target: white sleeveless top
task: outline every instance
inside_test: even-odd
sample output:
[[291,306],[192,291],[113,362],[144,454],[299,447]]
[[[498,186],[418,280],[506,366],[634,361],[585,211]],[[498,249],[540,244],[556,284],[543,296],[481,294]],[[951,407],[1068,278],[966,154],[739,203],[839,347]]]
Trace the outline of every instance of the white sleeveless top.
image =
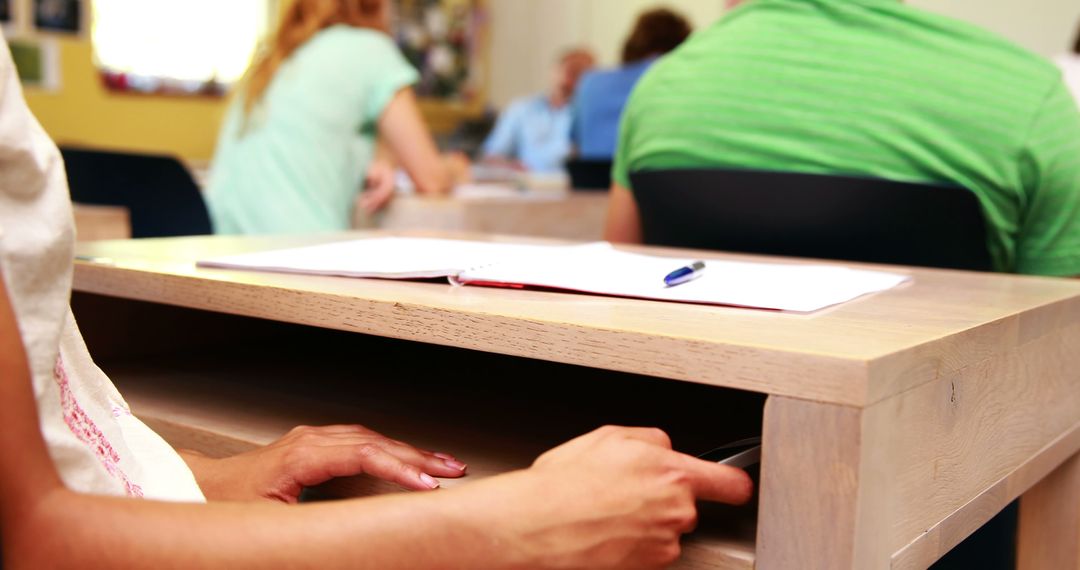
[[73,221],[68,190],[59,152],[28,109],[5,41],[0,53],[0,268],[28,355],[43,436],[63,480],[70,489],[81,492],[191,502],[205,501],[189,469],[177,453],[163,440],[131,414],[125,401],[90,357],[69,309],[73,252]]

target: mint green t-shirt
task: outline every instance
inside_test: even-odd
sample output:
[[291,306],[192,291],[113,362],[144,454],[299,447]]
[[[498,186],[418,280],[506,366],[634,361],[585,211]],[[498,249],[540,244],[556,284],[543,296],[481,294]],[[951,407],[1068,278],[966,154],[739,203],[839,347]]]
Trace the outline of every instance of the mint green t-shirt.
[[387,35],[376,31],[340,25],[323,30],[301,47],[280,67],[265,94],[245,123],[242,96],[234,99],[223,124],[211,170],[207,199],[216,234],[275,234],[348,230],[355,201],[374,153],[376,124],[386,105],[399,90],[416,82],[418,75]]
[[977,194],[987,219],[989,248],[998,270],[1045,275],[1080,275],[1080,115],[1054,65],[984,30],[907,6],[896,0],[751,0],[656,64],[634,90],[623,120],[613,177],[631,190],[629,173],[642,170],[709,167],[877,177],[897,181],[959,185]]

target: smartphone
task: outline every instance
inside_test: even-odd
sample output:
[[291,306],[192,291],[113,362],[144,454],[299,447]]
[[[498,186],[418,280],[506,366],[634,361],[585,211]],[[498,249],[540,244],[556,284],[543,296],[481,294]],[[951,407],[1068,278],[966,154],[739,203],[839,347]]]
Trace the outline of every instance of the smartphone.
[[721,464],[744,469],[759,463],[761,459],[761,437],[754,437],[730,443],[707,452],[697,457],[707,461],[714,461]]

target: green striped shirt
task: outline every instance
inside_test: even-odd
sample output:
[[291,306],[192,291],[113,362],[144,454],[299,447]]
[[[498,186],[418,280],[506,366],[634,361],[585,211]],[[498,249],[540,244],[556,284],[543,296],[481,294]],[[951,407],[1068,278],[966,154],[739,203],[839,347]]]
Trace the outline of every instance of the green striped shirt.
[[989,248],[999,271],[1052,275],[1080,275],[1080,114],[1054,65],[984,30],[888,0],[751,0],[659,62],[636,87],[624,116],[613,176],[617,182],[631,189],[629,173],[649,169],[714,167],[876,177],[899,181],[961,185],[977,194],[988,222]]

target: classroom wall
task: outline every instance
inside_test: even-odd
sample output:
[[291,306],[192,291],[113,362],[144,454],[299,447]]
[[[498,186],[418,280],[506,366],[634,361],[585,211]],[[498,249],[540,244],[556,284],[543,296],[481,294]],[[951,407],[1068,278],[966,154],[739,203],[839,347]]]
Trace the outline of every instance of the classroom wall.
[[[55,93],[27,90],[27,101],[48,132],[60,143],[170,153],[194,160],[206,160],[212,155],[218,125],[226,104],[223,99],[147,96],[107,92],[100,84],[92,59],[89,37],[59,38],[62,75],[61,89]],[[544,90],[555,55],[569,45],[587,44],[594,48],[605,65],[615,64],[624,38],[639,11],[658,4],[668,5],[687,14],[698,28],[711,24],[722,14],[723,0],[487,0],[491,18],[491,50],[490,101],[499,108],[518,96]],[[1070,44],[1080,20],[1080,2],[1073,0],[910,0],[913,5],[976,23],[993,30],[1047,57],[1061,52]]]
[[584,45],[594,49],[603,65],[617,64],[623,42],[639,12],[653,6],[666,5],[687,15],[693,22],[696,28],[706,26],[715,21],[722,13],[723,0],[488,0],[491,25],[491,75],[490,98],[492,104],[500,108],[518,96],[543,90],[551,73],[553,62],[561,51],[570,46]]
[[[543,91],[550,73],[551,63],[562,49],[569,45],[587,44],[597,52],[603,64],[610,65],[616,62],[621,45],[638,12],[648,7],[666,5],[683,12],[694,22],[696,28],[708,26],[723,13],[723,0],[488,0],[494,25],[492,35],[491,102],[501,108],[518,96]],[[912,5],[986,27],[1044,56],[1058,55],[1070,47],[1080,21],[1080,0],[908,0]]]
[[82,145],[103,148],[174,154],[190,160],[205,160],[212,156],[218,125],[227,103],[222,98],[152,96],[110,92],[103,87],[93,62],[89,36],[82,38],[64,38],[55,40],[60,44],[61,87],[55,93],[27,88],[26,97],[31,109],[47,131],[58,144]]
[[1072,46],[1080,23],[1080,0],[907,0],[914,6],[970,22],[994,31],[1035,52],[1048,57],[1058,56]]

